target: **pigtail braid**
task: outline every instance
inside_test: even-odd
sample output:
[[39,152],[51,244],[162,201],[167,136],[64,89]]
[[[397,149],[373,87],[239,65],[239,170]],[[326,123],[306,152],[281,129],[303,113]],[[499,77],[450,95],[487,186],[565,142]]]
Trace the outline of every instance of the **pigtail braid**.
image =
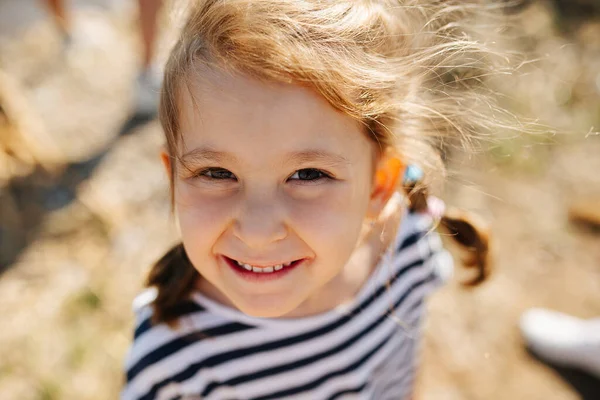
[[153,323],[159,323],[164,322],[173,326],[178,316],[178,305],[190,295],[200,275],[190,262],[182,243],[179,243],[172,248],[155,263],[151,269],[146,281],[146,286],[156,288],[158,292],[153,304],[154,311],[152,319]]
[[[489,275],[490,271],[489,248],[489,229],[484,221],[474,214],[452,207],[447,207],[440,221],[438,228],[446,232],[463,248],[469,253],[468,259],[463,260],[463,265],[468,268],[473,268],[477,270],[477,275],[469,281],[462,283],[466,286],[474,286],[484,281]],[[418,182],[404,182],[403,187],[409,199],[409,210],[412,212],[427,212],[428,208],[427,200],[428,196],[428,191],[426,186]]]
[[478,274],[472,279],[464,283],[465,286],[474,286],[484,281],[489,275],[490,271],[489,248],[489,229],[483,221],[478,216],[456,208],[450,207],[446,211],[442,217],[440,223],[440,228],[444,230],[451,235],[453,239],[468,251],[469,255],[467,259],[462,261],[464,266],[470,268],[475,268]]

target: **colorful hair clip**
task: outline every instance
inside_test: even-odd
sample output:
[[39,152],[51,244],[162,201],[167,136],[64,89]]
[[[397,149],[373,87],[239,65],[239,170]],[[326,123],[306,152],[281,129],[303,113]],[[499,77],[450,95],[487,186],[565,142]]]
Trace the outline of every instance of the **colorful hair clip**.
[[420,167],[413,164],[406,166],[403,178],[403,185],[413,185],[419,182],[423,179],[424,174]]

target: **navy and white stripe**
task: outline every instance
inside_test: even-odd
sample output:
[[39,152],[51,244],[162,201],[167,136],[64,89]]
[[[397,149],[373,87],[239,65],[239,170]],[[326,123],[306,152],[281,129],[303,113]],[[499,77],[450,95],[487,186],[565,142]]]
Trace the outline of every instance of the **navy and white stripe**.
[[137,323],[133,342],[125,362],[127,381],[121,395],[122,400],[161,399],[246,399],[250,400],[285,399],[403,399],[411,394],[419,342],[418,337],[426,297],[440,282],[438,270],[448,271],[451,260],[443,248],[439,236],[431,231],[432,222],[429,216],[421,214],[408,214],[404,218],[388,258],[384,257],[351,306],[333,310],[320,315],[296,319],[265,319],[253,318],[218,304],[196,292],[188,302],[181,304],[179,326],[175,331],[163,324],[152,326],[150,300],[136,306]]

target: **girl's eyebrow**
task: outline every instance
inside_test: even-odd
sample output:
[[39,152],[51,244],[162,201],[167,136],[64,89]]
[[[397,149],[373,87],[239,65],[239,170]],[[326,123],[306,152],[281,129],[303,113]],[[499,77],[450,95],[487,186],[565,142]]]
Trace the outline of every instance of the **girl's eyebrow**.
[[295,163],[318,162],[326,163],[331,164],[350,164],[350,161],[342,155],[329,152],[322,150],[307,150],[290,153],[286,158],[286,163]]
[[206,147],[200,147],[189,151],[181,156],[180,160],[182,164],[186,164],[190,162],[198,162],[205,161],[220,162],[234,160],[235,158],[231,153],[219,151]]
[[[293,152],[286,155],[285,160],[285,164],[298,164],[310,162],[318,162],[336,165],[341,164],[343,165],[352,164],[348,159],[341,155],[322,150],[313,149]],[[181,163],[186,164],[190,162],[210,161],[215,162],[219,162],[236,160],[235,156],[228,152],[219,151],[205,147],[202,147],[191,150],[180,157]]]

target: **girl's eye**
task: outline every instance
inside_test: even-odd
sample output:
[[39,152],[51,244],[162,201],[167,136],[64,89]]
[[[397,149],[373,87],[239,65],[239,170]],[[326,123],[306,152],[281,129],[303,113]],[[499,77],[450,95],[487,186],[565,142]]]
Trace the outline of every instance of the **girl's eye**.
[[208,168],[199,172],[197,176],[213,180],[236,180],[235,175],[231,172],[225,169],[221,168]]
[[295,172],[289,179],[293,180],[306,181],[314,181],[325,178],[330,178],[330,176],[324,172],[320,170],[312,168],[307,168],[305,169],[301,169]]

